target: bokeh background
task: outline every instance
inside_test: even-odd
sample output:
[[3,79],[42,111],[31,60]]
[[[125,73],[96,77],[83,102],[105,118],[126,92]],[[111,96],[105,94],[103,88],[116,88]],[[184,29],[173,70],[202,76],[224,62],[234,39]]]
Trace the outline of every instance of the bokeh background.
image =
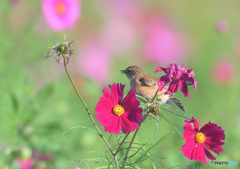
[[[32,159],[40,169],[45,168],[71,169],[76,167],[83,168],[94,168],[107,165],[100,157],[104,158],[104,152],[108,149],[103,141],[95,134],[89,130],[75,127],[80,126],[94,128],[73,90],[64,71],[62,63],[57,63],[53,57],[45,59],[48,51],[51,47],[66,40],[74,41],[73,46],[74,52],[68,65],[69,70],[91,112],[95,114],[94,110],[103,88],[112,83],[126,83],[125,95],[129,89],[129,83],[127,78],[119,72],[132,64],[140,66],[148,73],[160,78],[163,74],[153,74],[154,69],[158,66],[164,67],[173,62],[194,70],[197,83],[196,91],[190,86],[190,92],[191,98],[186,98],[179,92],[175,95],[185,106],[187,118],[196,117],[202,126],[210,121],[219,124],[225,131],[226,137],[223,151],[220,156],[214,154],[218,161],[240,161],[240,131],[240,116],[239,112],[240,90],[239,68],[240,60],[240,24],[239,20],[240,12],[240,1],[236,0],[187,1],[151,0],[54,0],[37,1],[27,0],[0,0],[0,7],[0,149],[0,169],[18,169],[25,160]],[[154,161],[159,164],[159,168],[217,168],[220,166],[212,166],[189,160],[181,153],[181,148],[184,143],[181,135],[176,132],[151,150]],[[151,144],[176,129],[183,132],[184,119],[165,113],[168,118],[174,125],[162,119],[147,119],[141,129],[137,138],[138,142]],[[147,160],[139,165],[140,168],[152,168],[151,162]],[[239,168],[239,164],[235,166],[225,166],[221,168]],[[104,133],[106,137],[110,137],[110,133]],[[113,138],[111,144],[116,144]],[[102,132],[104,127],[100,126]]]

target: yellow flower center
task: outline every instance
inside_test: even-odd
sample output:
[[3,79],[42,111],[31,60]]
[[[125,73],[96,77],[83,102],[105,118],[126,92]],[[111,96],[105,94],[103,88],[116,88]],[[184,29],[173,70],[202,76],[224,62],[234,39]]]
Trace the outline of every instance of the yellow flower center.
[[55,5],[55,10],[57,14],[62,15],[66,13],[66,4],[63,2],[57,2]]
[[116,105],[113,109],[113,113],[118,116],[122,115],[124,112],[125,111],[123,106],[121,105]]
[[203,143],[204,142],[206,138],[204,134],[200,132],[198,133],[197,134],[195,138],[195,141],[198,143]]

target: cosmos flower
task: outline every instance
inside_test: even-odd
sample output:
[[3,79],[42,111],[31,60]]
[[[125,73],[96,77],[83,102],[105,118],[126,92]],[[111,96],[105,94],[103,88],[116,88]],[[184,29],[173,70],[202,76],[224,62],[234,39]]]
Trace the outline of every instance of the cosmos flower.
[[143,54],[145,59],[153,62],[156,63],[165,65],[173,62],[177,63],[181,63],[183,60],[185,55],[184,44],[185,43],[183,39],[181,34],[169,26],[164,19],[162,19],[154,15],[150,17],[149,17],[147,21],[145,23],[143,27]]
[[29,158],[26,160],[21,160],[20,158],[16,158],[18,159],[15,159],[15,162],[23,169],[31,169],[32,167],[32,160],[33,159]]
[[103,42],[107,49],[113,53],[113,55],[116,55],[120,53],[125,52],[133,47],[136,40],[136,33],[134,29],[134,27],[132,23],[122,19],[118,19],[112,18],[105,25],[102,32],[102,36]]
[[142,113],[143,109],[139,108],[140,103],[135,97],[136,90],[132,89],[131,89],[124,99],[123,97],[123,93],[125,85],[119,84],[114,83],[113,85],[109,85],[111,92],[106,88],[103,89],[103,93],[104,95],[100,97],[100,99],[95,109],[97,113],[95,116],[101,124],[105,127],[105,131],[109,132],[110,133],[119,134],[122,130],[127,133],[133,131],[139,127],[137,123],[141,123],[142,121]]
[[186,68],[182,66],[178,66],[174,63],[171,64],[167,67],[169,68],[157,67],[154,72],[154,73],[163,71],[167,74],[161,77],[160,77],[158,85],[159,87],[160,92],[169,81],[170,83],[170,84],[167,91],[166,90],[165,94],[169,94],[171,95],[177,92],[179,88],[180,88],[182,92],[185,97],[190,97],[190,95],[188,91],[188,85],[193,85],[195,90],[197,87],[196,82],[194,78],[191,76],[194,76],[194,71],[191,69],[187,70]]
[[102,41],[96,38],[92,38],[94,39],[88,39],[88,40],[82,47],[82,48],[79,53],[78,62],[79,72],[84,75],[98,83],[104,84],[108,80],[110,68],[111,63],[112,59],[109,51],[103,46]]
[[44,16],[48,23],[51,28],[56,31],[60,31],[68,29],[72,29],[74,27],[77,20],[80,16],[80,0],[43,0],[42,4],[42,8]]
[[[49,50],[47,56],[44,58],[47,58],[55,55],[56,59],[57,62],[59,63],[61,57],[65,57],[66,59],[66,64],[68,63],[71,56],[73,52],[72,51],[71,47],[73,42],[69,43],[68,41],[64,41],[64,42],[55,46],[54,46],[50,49]],[[53,54],[50,54],[50,53],[53,48],[54,52]]]
[[216,63],[213,67],[213,75],[214,79],[217,84],[228,84],[233,79],[234,75],[234,70],[233,65],[229,60],[225,58],[226,59],[222,59],[216,62]]
[[[199,130],[199,124],[197,120],[193,117],[192,118],[185,121],[184,128],[183,139],[187,140],[186,141],[186,143],[182,148],[182,152],[185,156],[191,160],[201,161],[202,162],[207,164],[206,157],[211,160],[215,160],[216,158],[207,150],[211,150],[219,155],[221,154],[219,153],[223,151],[223,148],[221,146],[225,143],[221,141],[225,139],[225,137],[224,130],[220,129],[222,128],[216,124],[210,122],[206,124]],[[191,123],[193,123],[194,129],[191,124]]]
[[216,30],[221,33],[224,33],[228,31],[229,29],[229,25],[228,21],[224,20],[219,20],[216,24]]

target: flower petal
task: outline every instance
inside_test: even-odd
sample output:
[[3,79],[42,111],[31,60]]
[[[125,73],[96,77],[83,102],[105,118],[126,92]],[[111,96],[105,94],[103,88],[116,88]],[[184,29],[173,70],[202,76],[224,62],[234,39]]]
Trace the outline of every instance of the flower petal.
[[103,113],[103,114],[107,113],[111,113],[112,112],[112,108],[114,107],[113,103],[110,101],[113,101],[104,96],[101,96],[99,101],[96,107],[95,106],[95,111],[98,113]]
[[97,119],[101,124],[102,126],[106,127],[107,126],[110,121],[111,123],[111,119],[112,121],[115,117],[116,116],[112,113],[113,114],[99,114],[95,115],[95,119],[96,117]]
[[111,90],[111,97],[114,105],[118,105],[118,99],[119,101],[118,92],[118,87],[116,83],[113,83],[115,84],[109,85],[109,87]]
[[216,124],[214,123],[209,122],[209,123],[204,125],[204,126],[199,130],[203,133],[208,137],[213,137],[219,140],[224,140],[225,138],[224,130],[222,130],[222,128]]
[[192,69],[188,69],[190,70],[187,70],[187,72],[189,75],[188,76],[190,77],[195,76],[194,71]]
[[124,114],[120,117],[122,118],[121,122],[121,126],[122,126],[124,132],[128,133],[137,129],[138,128],[140,127],[134,122],[129,120],[129,119],[126,114]]
[[217,159],[205,148],[204,147],[204,152],[208,159],[213,160]]
[[161,72],[163,71],[167,74],[169,74],[169,68],[157,67],[154,71],[154,73]]
[[196,132],[194,130],[191,124],[187,122],[185,122],[184,127],[183,139],[190,140],[196,141],[195,140]]
[[200,161],[206,164],[207,164],[207,163],[206,159],[203,145],[201,143],[197,143],[194,148],[192,154],[192,159],[197,160],[195,161]]
[[170,77],[166,75],[162,76],[159,80],[158,84],[159,88],[159,91],[163,91],[162,90],[169,81],[170,83]]
[[186,122],[195,124],[194,125],[194,129],[197,133],[199,130],[199,124],[195,117],[192,117],[192,119],[188,119],[184,121]]
[[195,141],[190,141],[184,145],[181,149],[182,153],[189,159],[192,160],[193,159],[192,154],[194,148],[196,144]]
[[204,143],[203,143],[206,148],[218,154],[219,156],[220,154],[223,150],[224,149],[220,146],[224,144],[224,142],[220,142],[220,144],[217,144],[209,143],[209,140],[206,139]]
[[120,83],[121,84],[117,84],[118,92],[118,104],[121,104],[121,101],[123,97],[123,93],[125,85],[124,85]]
[[190,95],[188,91],[188,87],[186,81],[182,80],[179,81],[179,86],[182,92],[185,97],[189,97],[190,99]]
[[129,93],[128,93],[124,99],[121,104],[122,104],[125,110],[130,110],[134,109],[133,110],[140,105],[140,102],[136,99],[135,95],[137,90],[135,89],[130,89]]
[[169,86],[167,92],[164,94],[167,94],[172,95],[178,91],[179,86],[179,82],[177,81],[172,81]]
[[104,131],[108,131],[110,133],[119,134],[121,131],[121,122],[122,120],[120,116],[116,116],[113,118],[112,119],[105,128]]

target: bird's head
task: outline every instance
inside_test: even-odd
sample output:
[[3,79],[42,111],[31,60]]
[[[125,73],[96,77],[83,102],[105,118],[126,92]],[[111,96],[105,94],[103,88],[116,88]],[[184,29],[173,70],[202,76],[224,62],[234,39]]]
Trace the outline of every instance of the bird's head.
[[129,80],[130,80],[134,79],[136,75],[143,73],[144,73],[142,69],[137,66],[131,66],[127,67],[125,70],[121,70],[122,73],[126,75]]

